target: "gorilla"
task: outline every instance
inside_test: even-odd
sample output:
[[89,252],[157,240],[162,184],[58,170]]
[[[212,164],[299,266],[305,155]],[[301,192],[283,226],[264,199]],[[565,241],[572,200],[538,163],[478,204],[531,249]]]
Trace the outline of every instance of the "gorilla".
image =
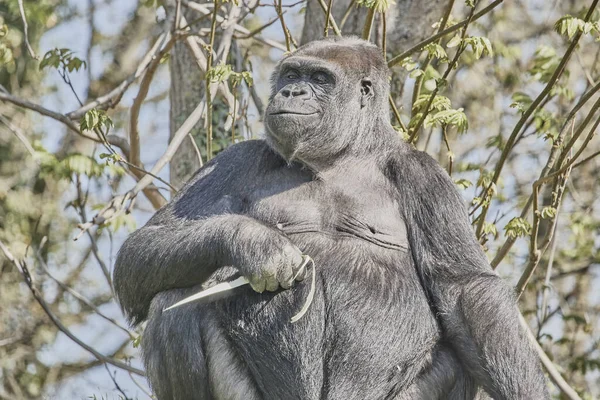
[[[518,313],[512,291],[491,268],[472,231],[463,202],[450,177],[431,157],[407,144],[391,126],[388,107],[389,71],[379,48],[357,38],[337,38],[311,42],[283,58],[274,70],[269,104],[265,113],[265,140],[249,140],[231,146],[201,168],[169,204],[158,211],[146,225],[129,236],[118,253],[114,273],[114,290],[127,318],[134,325],[147,321],[142,340],[143,359],[151,386],[157,399],[324,399],[337,400],[392,399],[400,400],[471,399],[549,399],[545,379],[536,355],[518,321]],[[199,301],[166,311],[162,310],[201,290],[243,276],[251,282],[214,301]],[[314,288],[314,297],[306,314],[295,323],[290,322]],[[314,268],[304,266],[304,254],[314,259]],[[311,288],[310,273],[317,278]]]

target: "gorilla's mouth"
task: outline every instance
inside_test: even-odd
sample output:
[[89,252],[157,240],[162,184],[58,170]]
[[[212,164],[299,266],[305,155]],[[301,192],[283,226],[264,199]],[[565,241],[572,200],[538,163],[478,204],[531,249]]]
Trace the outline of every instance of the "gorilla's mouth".
[[289,110],[278,110],[280,111],[275,111],[268,114],[272,116],[277,115],[290,115],[305,116],[309,116],[314,115],[319,113],[315,111],[313,112],[301,112]]

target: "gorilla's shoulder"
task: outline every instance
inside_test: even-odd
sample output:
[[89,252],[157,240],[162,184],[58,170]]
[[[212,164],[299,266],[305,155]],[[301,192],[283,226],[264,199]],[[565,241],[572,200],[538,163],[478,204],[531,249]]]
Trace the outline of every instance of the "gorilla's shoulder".
[[216,156],[214,160],[217,162],[221,158],[225,158],[229,161],[234,161],[239,158],[245,159],[247,157],[255,158],[261,155],[265,155],[273,152],[265,140],[259,139],[250,139],[252,140],[247,140],[231,145]]
[[250,139],[234,144],[228,147],[198,170],[195,175],[201,174],[203,170],[224,169],[236,169],[241,167],[248,169],[265,158],[270,158],[275,154],[265,140],[259,139]]
[[437,179],[441,175],[447,175],[446,171],[443,169],[435,159],[425,152],[416,149],[411,146],[403,146],[388,154],[384,167],[385,175],[393,182],[398,183],[407,180],[411,182],[425,184],[433,179]]
[[187,188],[202,179],[210,175],[221,179],[226,176],[231,176],[235,171],[236,175],[245,173],[251,173],[260,169],[264,168],[266,163],[277,164],[282,162],[281,157],[271,149],[267,142],[261,139],[252,139],[237,143],[230,146],[221,152],[219,154],[196,171],[186,184],[182,190]]

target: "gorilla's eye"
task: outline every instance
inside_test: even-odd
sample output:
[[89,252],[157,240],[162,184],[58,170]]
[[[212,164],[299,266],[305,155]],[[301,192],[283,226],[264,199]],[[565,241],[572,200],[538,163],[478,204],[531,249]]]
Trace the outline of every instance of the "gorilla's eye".
[[298,78],[298,74],[294,72],[287,72],[285,76],[285,78],[291,80],[296,79]]
[[312,75],[311,79],[317,83],[322,84],[328,82],[328,75],[324,72],[322,72],[318,71],[320,72],[316,72]]

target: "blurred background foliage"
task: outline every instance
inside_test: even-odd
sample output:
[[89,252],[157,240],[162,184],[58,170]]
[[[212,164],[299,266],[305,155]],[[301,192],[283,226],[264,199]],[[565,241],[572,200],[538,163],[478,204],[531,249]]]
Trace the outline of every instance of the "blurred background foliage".
[[[214,3],[144,0],[3,0],[0,5],[0,243],[0,399],[71,398],[149,398],[135,341],[142,332],[128,330],[112,295],[110,274],[114,256],[126,235],[145,222],[202,163],[236,141],[261,137],[261,113],[268,96],[268,77],[275,62],[289,49],[324,35],[326,15],[332,15],[326,34],[367,34],[392,61],[393,123],[400,134],[437,159],[451,174],[468,205],[474,229],[498,273],[517,288],[521,311],[545,353],[576,394],[549,382],[555,398],[600,398],[600,210],[600,145],[596,134],[600,111],[600,11],[591,0],[441,1],[333,0],[218,2],[214,37],[211,31]],[[199,103],[206,100],[208,81],[212,99],[209,103],[211,130],[204,122],[206,111],[189,121]],[[181,144],[167,161],[170,167],[153,169],[182,129]],[[424,43],[427,38],[452,27],[451,32]],[[214,57],[209,64],[206,59],[212,38]],[[147,170],[153,179],[143,184]]]

